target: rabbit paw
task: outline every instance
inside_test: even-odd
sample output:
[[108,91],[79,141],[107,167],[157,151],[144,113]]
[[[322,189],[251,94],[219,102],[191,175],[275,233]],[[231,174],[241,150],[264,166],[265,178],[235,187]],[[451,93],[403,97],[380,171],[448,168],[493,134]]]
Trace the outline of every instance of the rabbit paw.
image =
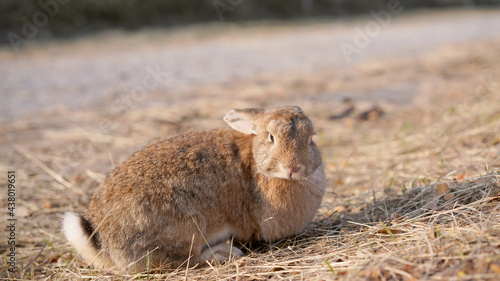
[[230,245],[225,243],[221,243],[211,247],[209,247],[202,252],[200,258],[202,261],[206,261],[211,263],[215,262],[222,263],[231,259],[243,256],[243,252],[239,249]]

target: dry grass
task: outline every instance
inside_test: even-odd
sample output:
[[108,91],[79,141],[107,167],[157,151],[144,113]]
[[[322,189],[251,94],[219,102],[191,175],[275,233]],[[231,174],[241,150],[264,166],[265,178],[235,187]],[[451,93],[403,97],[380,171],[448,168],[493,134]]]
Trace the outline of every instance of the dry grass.
[[[429,57],[397,62],[371,62],[349,70],[329,70],[311,76],[291,73],[199,89],[183,102],[144,109],[131,107],[115,112],[100,108],[84,111],[68,111],[63,109],[26,120],[19,120],[0,125],[1,181],[5,182],[6,171],[15,169],[18,176],[17,215],[19,219],[17,260],[22,272],[11,277],[30,280],[58,279],[63,280],[170,280],[184,279],[217,280],[221,279],[252,280],[277,279],[316,280],[471,280],[500,278],[500,88],[500,40],[442,49]],[[300,104],[311,116],[318,130],[317,141],[322,151],[327,168],[329,187],[318,216],[305,233],[270,244],[252,245],[247,256],[226,264],[178,270],[168,274],[149,273],[131,276],[117,276],[87,268],[74,254],[59,232],[59,221],[64,210],[82,211],[104,174],[152,139],[191,129],[209,129],[222,126],[221,116],[231,107],[281,105],[284,96],[287,104]],[[379,104],[385,114],[364,121],[355,116],[373,105],[370,101],[356,101],[352,114],[334,120],[329,118],[344,107],[340,97],[324,100],[320,93],[359,91],[363,92],[409,84],[416,85],[414,103],[410,105]],[[151,98],[161,102],[160,93],[151,93]],[[5,268],[0,268],[0,276],[8,278]],[[236,99],[231,98],[235,91],[242,94]],[[7,201],[2,198],[2,210]]]

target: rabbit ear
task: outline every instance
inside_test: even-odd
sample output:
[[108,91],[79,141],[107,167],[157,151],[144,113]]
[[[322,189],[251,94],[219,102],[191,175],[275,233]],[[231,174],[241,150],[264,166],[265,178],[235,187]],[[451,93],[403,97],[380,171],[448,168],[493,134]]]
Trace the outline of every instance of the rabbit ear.
[[234,129],[242,133],[247,134],[257,134],[257,121],[260,115],[264,113],[264,110],[260,109],[233,109],[227,113],[223,119],[226,123]]

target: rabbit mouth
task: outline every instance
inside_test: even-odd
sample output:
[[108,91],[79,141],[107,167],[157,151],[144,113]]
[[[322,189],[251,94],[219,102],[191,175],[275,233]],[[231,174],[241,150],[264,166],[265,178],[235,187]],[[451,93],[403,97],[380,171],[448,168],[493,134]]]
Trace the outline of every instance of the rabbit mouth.
[[303,178],[302,177],[296,174],[288,174],[286,175],[282,173],[278,173],[272,176],[275,178],[277,178],[285,180],[294,181],[299,181]]
[[270,171],[260,171],[260,173],[266,177],[271,178],[287,180],[294,181],[299,181],[303,179],[303,177],[301,173],[299,173],[284,171],[279,170],[279,171],[272,172]]
[[279,178],[290,180],[299,180],[303,178],[304,167],[300,165],[285,165],[281,163],[279,165]]
[[305,169],[303,166],[299,165],[294,166],[290,165],[293,168],[288,168],[290,166],[280,163],[276,166],[263,169],[262,167],[258,167],[258,172],[266,177],[294,181],[300,181],[306,179],[307,177]]

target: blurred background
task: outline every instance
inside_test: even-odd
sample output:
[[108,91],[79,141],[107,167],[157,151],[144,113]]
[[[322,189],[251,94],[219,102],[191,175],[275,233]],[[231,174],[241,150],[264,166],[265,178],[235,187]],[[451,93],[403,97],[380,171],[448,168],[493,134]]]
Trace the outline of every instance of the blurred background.
[[[113,28],[122,28],[131,30],[148,27],[163,27],[182,26],[195,23],[205,23],[222,19],[240,22],[256,20],[293,20],[311,18],[345,18],[385,9],[390,2],[400,2],[406,11],[425,8],[434,9],[442,9],[452,7],[460,7],[464,8],[479,7],[486,8],[500,4],[500,0],[422,0],[418,1],[404,0],[399,1],[381,0],[294,0],[290,1],[270,0],[194,0],[190,1],[172,0],[163,0],[159,1],[149,0],[111,0],[107,1],[91,0],[74,1],[64,0],[59,1],[17,0],[3,0],[0,4],[0,40],[5,43],[8,32],[13,31],[19,31],[24,22],[23,17],[30,19],[43,6],[47,7],[55,3],[61,6],[54,16],[50,15],[51,19],[36,37],[42,39],[64,37],[72,38],[93,32]],[[221,18],[216,10],[226,11]]]
[[[276,97],[279,105],[295,102],[300,93],[275,94],[263,84],[285,78],[313,76],[319,73],[341,77],[356,65],[372,61],[414,58],[427,54],[440,47],[452,44],[497,38],[500,33],[500,0],[494,0],[324,0],[266,1],[232,0],[194,1],[112,0],[108,1],[90,0],[75,1],[63,0],[2,0],[0,4],[0,99],[0,119],[5,120],[33,115],[45,110],[59,111],[106,106],[102,109],[119,112],[138,107],[164,106],[199,98],[199,94],[214,96],[230,84],[245,81],[256,86],[246,90],[249,94],[217,96],[221,100],[239,98],[248,105],[265,106],[269,98]],[[405,104],[413,101],[419,83],[403,83],[386,88],[372,89],[340,89],[336,87],[319,87],[311,97],[325,101],[350,99],[387,100],[397,104]],[[264,79],[259,84],[254,79]]]

